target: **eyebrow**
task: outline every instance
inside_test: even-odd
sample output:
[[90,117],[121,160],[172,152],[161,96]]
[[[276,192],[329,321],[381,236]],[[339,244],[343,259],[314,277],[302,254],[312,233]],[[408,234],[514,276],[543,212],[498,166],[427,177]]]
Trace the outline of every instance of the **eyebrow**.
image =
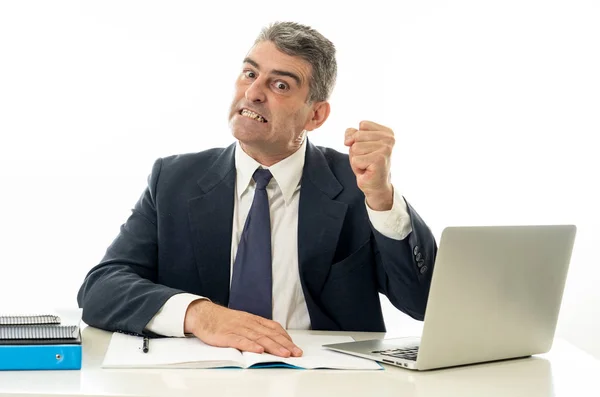
[[[276,70],[276,69],[271,71],[271,73],[280,76],[284,76],[289,77],[295,80],[298,86],[301,86],[301,78],[296,74],[291,72],[280,70]],[[258,63],[251,59],[247,57],[244,59],[244,63],[247,63],[260,70]]]

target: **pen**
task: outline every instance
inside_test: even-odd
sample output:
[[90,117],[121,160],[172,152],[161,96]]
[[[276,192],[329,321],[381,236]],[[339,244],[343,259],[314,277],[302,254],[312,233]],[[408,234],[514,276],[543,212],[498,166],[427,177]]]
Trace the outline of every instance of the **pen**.
[[143,345],[142,350],[145,354],[146,353],[149,351],[149,339],[148,337],[144,337],[143,340]]

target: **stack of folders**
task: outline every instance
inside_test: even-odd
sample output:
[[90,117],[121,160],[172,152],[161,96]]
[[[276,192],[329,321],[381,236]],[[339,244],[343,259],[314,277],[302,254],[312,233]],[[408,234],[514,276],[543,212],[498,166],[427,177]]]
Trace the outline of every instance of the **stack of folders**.
[[0,316],[0,370],[74,370],[81,369],[82,355],[81,333],[79,323],[71,324],[65,324],[58,315],[6,316]]

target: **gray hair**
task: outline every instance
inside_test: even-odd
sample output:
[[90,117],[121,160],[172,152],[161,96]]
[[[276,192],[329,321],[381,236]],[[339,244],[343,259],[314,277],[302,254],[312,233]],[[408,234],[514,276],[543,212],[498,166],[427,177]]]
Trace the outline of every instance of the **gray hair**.
[[337,74],[337,65],[335,56],[336,50],[332,42],[315,30],[308,26],[293,22],[276,22],[262,29],[254,44],[266,41],[270,41],[274,43],[278,50],[288,55],[302,58],[312,66],[312,73],[309,83],[309,93],[307,102],[322,101],[329,99],[334,87]]

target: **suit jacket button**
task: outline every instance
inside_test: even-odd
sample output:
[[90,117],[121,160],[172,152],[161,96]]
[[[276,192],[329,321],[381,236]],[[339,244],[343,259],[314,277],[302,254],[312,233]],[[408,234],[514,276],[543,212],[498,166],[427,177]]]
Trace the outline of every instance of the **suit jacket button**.
[[416,244],[413,250],[413,254],[416,256],[419,252],[419,246],[417,245]]
[[420,252],[416,254],[416,259],[417,261],[421,261],[422,260],[422,256]]
[[417,265],[420,269],[424,264],[424,260],[420,259],[422,260],[419,260],[417,261]]
[[420,270],[420,273],[423,274],[428,270],[428,267],[426,266],[422,266]]

